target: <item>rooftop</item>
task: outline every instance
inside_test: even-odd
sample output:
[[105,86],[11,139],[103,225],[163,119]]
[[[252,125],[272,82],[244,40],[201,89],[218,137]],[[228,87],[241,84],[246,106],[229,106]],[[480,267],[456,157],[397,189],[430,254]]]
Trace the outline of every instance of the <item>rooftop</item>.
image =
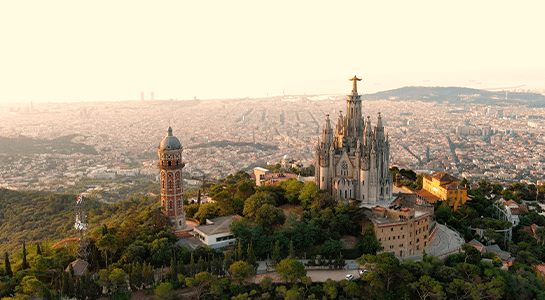
[[225,216],[212,219],[207,219],[206,224],[195,227],[195,230],[197,230],[208,236],[214,235],[222,233],[230,232],[230,226],[234,220],[239,220],[241,217],[237,215],[232,215],[230,216]]

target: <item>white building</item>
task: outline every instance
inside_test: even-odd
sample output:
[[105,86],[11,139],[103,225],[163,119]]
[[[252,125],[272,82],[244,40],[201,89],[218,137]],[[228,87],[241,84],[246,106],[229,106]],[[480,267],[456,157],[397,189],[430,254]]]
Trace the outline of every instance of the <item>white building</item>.
[[230,216],[225,216],[212,219],[207,219],[206,224],[200,225],[194,228],[194,231],[198,237],[201,242],[208,246],[212,248],[220,248],[233,245],[237,242],[234,236],[230,231],[230,226],[234,220],[239,220],[241,217],[237,215],[232,215]]

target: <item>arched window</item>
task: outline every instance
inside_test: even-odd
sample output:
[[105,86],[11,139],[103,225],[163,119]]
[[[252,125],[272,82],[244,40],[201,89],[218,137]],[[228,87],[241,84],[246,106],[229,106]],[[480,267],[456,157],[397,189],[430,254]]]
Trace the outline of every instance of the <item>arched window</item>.
[[173,204],[172,201],[169,201],[169,209],[172,209],[173,208]]
[[173,188],[172,182],[170,179],[168,182],[168,188],[171,189]]

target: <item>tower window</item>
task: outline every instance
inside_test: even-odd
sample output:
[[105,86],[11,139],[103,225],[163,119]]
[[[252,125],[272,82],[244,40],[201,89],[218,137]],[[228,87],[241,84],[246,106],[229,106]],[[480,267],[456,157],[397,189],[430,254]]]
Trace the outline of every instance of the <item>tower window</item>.
[[168,161],[168,166],[171,166],[171,161]]
[[169,201],[169,209],[172,209],[173,208],[173,204],[172,201]]
[[168,182],[168,188],[171,189],[173,188],[172,182],[170,179]]

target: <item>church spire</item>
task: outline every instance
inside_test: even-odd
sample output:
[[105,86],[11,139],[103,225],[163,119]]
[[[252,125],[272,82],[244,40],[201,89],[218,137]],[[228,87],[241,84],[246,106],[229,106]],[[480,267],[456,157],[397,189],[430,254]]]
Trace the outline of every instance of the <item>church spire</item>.
[[384,140],[384,129],[382,120],[380,112],[378,114],[377,124],[375,128],[375,139],[378,140]]

